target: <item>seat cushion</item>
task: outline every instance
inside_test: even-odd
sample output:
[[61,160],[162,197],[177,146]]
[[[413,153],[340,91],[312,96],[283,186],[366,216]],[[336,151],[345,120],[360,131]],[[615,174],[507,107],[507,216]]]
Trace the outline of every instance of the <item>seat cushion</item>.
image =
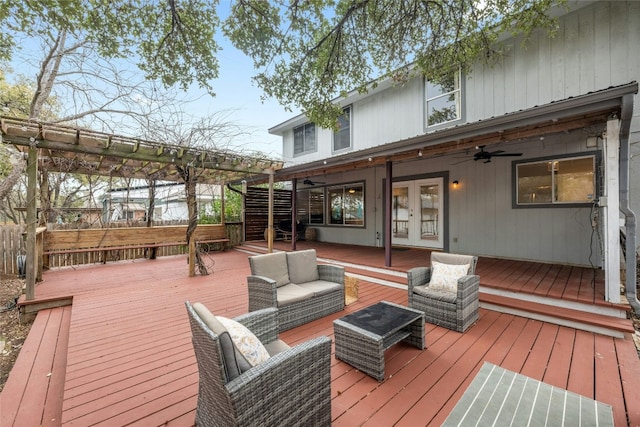
[[277,288],[277,300],[278,306],[283,306],[297,302],[303,301],[312,298],[314,295],[313,291],[304,288],[298,285],[290,283],[290,284]]
[[457,293],[452,292],[448,290],[438,289],[432,289],[428,286],[424,285],[422,286],[415,286],[413,289],[414,294],[431,299],[437,301],[441,301],[455,304],[457,299]]
[[308,282],[299,284],[299,286],[314,293],[314,296],[319,296],[343,289],[342,285],[338,283],[321,280],[316,280]]
[[457,290],[458,280],[467,274],[469,268],[469,264],[461,264],[457,265],[449,264],[443,264],[436,261],[432,261],[432,270],[429,285],[432,289],[437,289],[446,290],[455,293]]
[[267,360],[270,356],[264,345],[260,341],[247,327],[234,320],[219,316],[217,318],[223,326],[227,329],[236,349],[240,352],[242,357],[253,367]]
[[280,287],[288,284],[290,281],[287,264],[286,252],[275,252],[275,253],[250,256],[249,261],[252,274],[253,275],[266,277],[276,281],[276,286]]
[[292,283],[299,284],[314,281],[319,279],[319,275],[317,265],[316,249],[310,249],[301,251],[290,252],[286,253],[289,276],[289,278]]
[[286,350],[290,349],[291,347],[283,341],[278,339],[271,342],[265,345],[265,347],[271,356],[273,356]]

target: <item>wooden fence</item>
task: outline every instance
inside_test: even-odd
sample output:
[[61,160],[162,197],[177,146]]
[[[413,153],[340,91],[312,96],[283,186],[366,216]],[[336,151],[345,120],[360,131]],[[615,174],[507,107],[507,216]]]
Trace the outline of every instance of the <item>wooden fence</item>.
[[[43,252],[52,252],[43,256],[43,264],[49,268],[145,258],[150,256],[151,250],[155,250],[155,257],[184,254],[188,253],[186,242],[186,226],[165,226],[163,227],[135,227],[125,228],[119,227],[104,229],[87,229],[44,231],[38,235],[39,246]],[[0,274],[18,278],[17,256],[26,254],[25,245],[22,235],[25,226],[0,226]],[[196,232],[196,240],[218,240],[222,238],[228,239],[225,247],[231,247],[242,243],[242,223],[226,223],[221,233],[211,234],[208,230],[219,229],[221,225],[199,225]],[[122,239],[128,233],[140,242],[128,242]],[[222,243],[211,243],[211,248],[220,250]],[[92,246],[104,246],[104,250],[91,250]],[[150,240],[144,240],[146,235]],[[158,236],[152,236],[155,232]]]
[[26,246],[22,235],[25,230],[25,225],[2,225],[0,228],[0,276],[5,277],[18,277],[20,274],[18,263],[18,257],[26,255]]

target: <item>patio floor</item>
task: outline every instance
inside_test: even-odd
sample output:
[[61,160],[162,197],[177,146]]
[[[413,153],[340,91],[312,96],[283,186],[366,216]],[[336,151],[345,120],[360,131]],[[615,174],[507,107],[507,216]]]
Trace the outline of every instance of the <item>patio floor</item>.
[[[215,254],[212,275],[187,278],[187,264],[184,256],[47,271],[36,289],[37,299],[73,295],[72,307],[41,310],[1,396],[1,426],[50,425],[165,425],[190,426],[194,423],[198,376],[184,300],[204,302],[215,314],[231,317],[247,312],[246,276],[249,272],[246,252],[232,250]],[[335,426],[373,425],[441,425],[485,361],[545,382],[612,405],[616,426],[640,425],[640,360],[630,337],[620,339],[481,308],[479,322],[463,334],[426,324],[426,350],[399,344],[386,351],[386,380],[381,383],[332,357],[332,419]],[[340,312],[283,333],[280,338],[293,345],[319,335],[333,336],[332,320],[381,300],[407,305],[406,289],[402,288],[402,273],[414,265],[426,265],[428,251],[393,251],[393,273],[371,269],[385,265],[380,251],[366,251],[351,247],[332,247],[315,244],[319,257],[348,260],[350,271],[397,282],[397,286],[386,286],[360,279],[359,299]],[[477,269],[484,286],[516,287],[561,298],[600,302],[598,279],[594,285],[587,272],[569,267],[481,259]],[[584,277],[585,285],[574,277]]]

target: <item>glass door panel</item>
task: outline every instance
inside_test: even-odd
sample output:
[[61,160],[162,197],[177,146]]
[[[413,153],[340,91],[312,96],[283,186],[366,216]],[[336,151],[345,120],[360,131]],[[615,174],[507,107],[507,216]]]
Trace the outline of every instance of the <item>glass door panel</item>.
[[399,186],[394,186],[392,193],[392,239],[393,243],[408,244],[409,230],[409,188],[407,185]]
[[443,182],[441,178],[393,183],[392,215],[392,244],[427,247],[434,248],[443,248],[443,190]]

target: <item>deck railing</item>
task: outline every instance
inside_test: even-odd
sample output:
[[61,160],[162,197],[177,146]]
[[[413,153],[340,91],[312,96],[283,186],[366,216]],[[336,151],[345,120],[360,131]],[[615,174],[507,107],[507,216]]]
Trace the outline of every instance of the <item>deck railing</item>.
[[[47,230],[42,233],[42,263],[45,268],[50,268],[116,261],[184,254],[189,252],[186,240],[187,225],[138,227],[64,230]],[[203,242],[210,246],[216,245],[221,249],[239,244],[241,237],[241,223],[230,223],[228,224],[201,224],[197,226],[194,235],[196,242]]]

